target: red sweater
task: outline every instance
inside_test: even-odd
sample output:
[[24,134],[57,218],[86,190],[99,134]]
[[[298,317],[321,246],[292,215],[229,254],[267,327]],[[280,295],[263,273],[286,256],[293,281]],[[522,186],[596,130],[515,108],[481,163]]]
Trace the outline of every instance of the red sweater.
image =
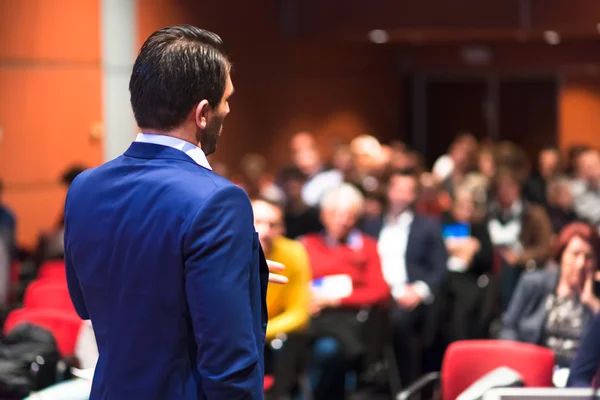
[[378,304],[386,301],[389,296],[389,288],[383,277],[376,242],[368,237],[361,234],[362,242],[362,249],[355,250],[346,245],[339,245],[335,247],[328,247],[323,234],[311,234],[304,237],[302,241],[309,256],[313,279],[339,274],[345,274],[350,276],[353,286],[353,290],[351,295],[341,300],[341,305],[348,307],[360,307]]

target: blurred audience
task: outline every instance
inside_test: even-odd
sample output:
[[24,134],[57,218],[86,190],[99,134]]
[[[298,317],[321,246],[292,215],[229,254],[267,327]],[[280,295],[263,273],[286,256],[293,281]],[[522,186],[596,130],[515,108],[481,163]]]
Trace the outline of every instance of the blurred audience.
[[364,338],[380,327],[369,327],[369,308],[387,303],[389,291],[382,275],[376,242],[359,231],[356,226],[364,205],[364,198],[357,189],[347,183],[327,192],[321,203],[321,214],[324,227],[323,233],[307,235],[301,239],[309,255],[313,279],[311,336],[314,340],[313,353],[313,366],[317,371],[315,399],[343,399],[345,391],[345,377],[348,370],[355,368],[361,360],[368,366],[375,357],[377,343]]
[[282,399],[291,395],[298,377],[302,372],[303,365],[304,339],[298,333],[307,330],[309,319],[309,302],[310,268],[306,252],[302,244],[284,237],[283,208],[280,204],[266,199],[254,199],[252,203],[254,218],[254,224],[263,250],[267,259],[282,263],[286,267],[282,274],[288,278],[288,283],[284,285],[275,285],[269,286],[266,302],[269,316],[266,334],[265,355],[265,372],[274,376],[275,382],[269,394],[274,399]]
[[514,340],[546,346],[554,351],[557,365],[561,367],[568,367],[575,356],[583,333],[595,314],[600,311],[600,300],[597,296],[594,279],[600,248],[600,239],[595,228],[581,222],[577,222],[566,226],[559,234],[557,251],[554,260],[559,265],[552,265],[540,270],[528,272],[521,278],[509,307],[503,317],[503,326],[500,337],[507,340]]
[[574,204],[570,180],[565,176],[558,176],[551,179],[547,184],[547,191],[546,200],[548,213],[554,233],[558,233],[568,224],[577,220],[577,216],[573,208]]
[[579,155],[578,164],[578,175],[573,184],[574,208],[576,214],[578,218],[600,228],[600,152],[596,150],[587,150]]
[[[266,373],[276,379],[267,394],[269,399],[293,399],[308,373],[316,399],[344,399],[347,393],[359,391],[368,383],[399,380],[404,387],[433,365],[438,368],[437,346],[441,352],[449,342],[494,336],[542,345],[555,351],[558,366],[566,368],[575,357],[570,385],[589,385],[600,360],[600,349],[591,342],[593,314],[600,310],[594,275],[597,269],[600,220],[600,152],[585,146],[573,146],[564,165],[558,147],[542,147],[532,164],[521,147],[511,142],[478,141],[473,134],[460,133],[429,171],[421,154],[398,140],[382,144],[375,136],[361,135],[350,141],[327,139],[332,146],[330,159],[320,152],[323,146],[310,132],[299,132],[290,139],[290,165],[275,172],[262,154],[248,153],[233,167],[214,161],[214,170],[243,187],[252,200],[256,230],[266,257],[286,265],[287,286],[270,286],[266,297],[269,321],[265,342]],[[12,298],[11,306],[17,305],[29,283],[38,277],[39,266],[49,260],[62,260],[64,223],[62,215],[49,231],[41,233],[37,247],[17,271],[20,277],[15,287],[8,286],[10,258],[15,248],[15,217],[2,201],[0,185],[0,298]],[[41,394],[62,396],[81,390],[83,400],[90,387],[87,378],[64,382]],[[93,368],[98,350],[87,357],[79,350],[76,355],[83,368]],[[74,165],[60,179],[67,187],[84,168]],[[550,261],[553,245],[559,249]]]
[[311,206],[317,206],[325,193],[332,188],[342,183],[344,177],[341,171],[333,170],[328,170],[322,158],[317,146],[314,136],[308,132],[302,132],[295,134],[291,141],[290,147],[293,163],[307,178],[302,194],[305,203]]
[[302,195],[304,186],[306,185],[306,177],[298,167],[289,167],[282,170],[280,174],[281,183],[285,199],[285,212],[284,216],[285,226],[285,236],[289,238],[294,239],[307,234],[320,232],[322,229],[318,207],[307,205]]
[[476,207],[472,192],[463,188],[458,188],[455,193],[451,210],[442,217],[442,231],[449,256],[447,264],[448,273],[443,292],[443,302],[447,307],[450,314],[450,341],[473,339],[483,337],[486,327],[482,325],[482,310],[481,306],[484,292],[488,285],[493,264],[493,247],[485,224],[475,220],[476,212]]
[[419,189],[418,176],[411,170],[392,171],[387,184],[388,211],[384,217],[364,221],[363,226],[364,231],[378,239],[378,250],[385,279],[390,288],[392,297],[391,319],[394,341],[394,346],[402,383],[408,385],[416,378],[415,366],[419,364],[414,358],[411,349],[411,338],[425,319],[428,307],[434,300],[433,294],[443,281],[446,269],[447,255],[439,225],[428,217],[415,212],[414,207],[418,197]]
[[501,293],[503,309],[507,307],[523,270],[525,269],[532,270],[544,266],[549,256],[552,236],[552,228],[546,212],[541,206],[530,203],[522,198],[519,180],[513,171],[504,169],[497,173],[494,186],[495,197],[490,206],[488,217],[488,229],[493,246],[500,255],[502,260],[501,277]]

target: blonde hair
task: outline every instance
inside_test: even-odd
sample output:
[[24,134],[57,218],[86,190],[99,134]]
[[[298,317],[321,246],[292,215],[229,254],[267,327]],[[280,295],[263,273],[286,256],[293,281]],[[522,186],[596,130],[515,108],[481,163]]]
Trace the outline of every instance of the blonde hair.
[[364,197],[358,189],[352,185],[343,182],[342,184],[326,193],[323,197],[320,203],[321,209],[342,208],[340,207],[349,206],[354,207],[360,211],[362,211],[364,204]]

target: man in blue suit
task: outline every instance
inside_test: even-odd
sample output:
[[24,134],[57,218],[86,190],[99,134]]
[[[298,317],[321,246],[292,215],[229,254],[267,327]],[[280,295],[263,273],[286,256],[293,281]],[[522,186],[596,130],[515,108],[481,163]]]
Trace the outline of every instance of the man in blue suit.
[[228,99],[233,92],[229,62],[222,50],[222,40],[215,34],[190,26],[173,26],[154,32],[144,44],[134,65],[130,82],[131,104],[141,132],[123,155],[97,168],[87,170],[75,179],[68,193],[65,209],[65,255],[69,288],[76,310],[83,319],[91,319],[97,340],[99,355],[90,399],[170,399],[263,399],[263,348],[267,318],[265,302],[268,270],[253,223],[251,204],[244,191],[211,171],[205,155],[215,152],[224,117],[229,113]]

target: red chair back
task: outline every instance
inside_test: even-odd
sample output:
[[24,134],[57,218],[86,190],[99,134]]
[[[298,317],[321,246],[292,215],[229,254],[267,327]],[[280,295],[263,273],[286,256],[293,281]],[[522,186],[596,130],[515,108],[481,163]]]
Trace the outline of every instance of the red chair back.
[[552,377],[555,360],[553,352],[549,349],[535,345],[510,341],[490,340],[457,341],[449,346],[444,356],[441,375],[442,394],[444,400],[453,400],[473,383],[496,368],[504,366],[513,369],[522,376],[526,387],[552,387]]
[[59,352],[64,357],[73,356],[80,330],[83,321],[74,313],[55,310],[25,309],[18,309],[11,312],[8,316],[5,322],[4,329],[5,334],[21,323],[30,323],[47,329],[53,334],[56,341]]
[[46,279],[42,280],[35,280],[28,286],[24,297],[23,308],[42,309],[54,309],[67,311],[75,313],[75,309],[69,294],[66,282],[50,279],[51,280]]
[[38,279],[55,279],[53,278],[64,280],[66,281],[66,273],[65,264],[63,260],[51,260],[53,261],[48,261],[41,265],[38,274]]

